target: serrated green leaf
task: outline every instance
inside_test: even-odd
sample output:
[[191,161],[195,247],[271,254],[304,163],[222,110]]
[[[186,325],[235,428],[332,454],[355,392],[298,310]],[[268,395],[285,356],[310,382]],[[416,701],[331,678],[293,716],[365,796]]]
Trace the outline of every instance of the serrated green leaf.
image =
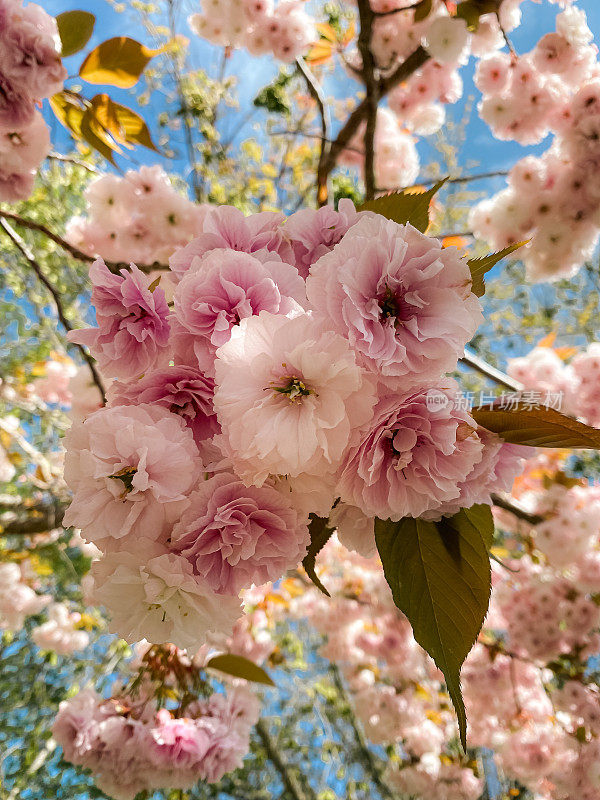
[[214,669],[231,676],[244,679],[252,682],[259,683],[271,686],[275,685],[266,671],[256,664],[242,656],[228,653],[213,657],[206,663],[207,668]]
[[73,10],[60,13],[55,17],[62,46],[61,53],[63,57],[68,57],[80,51],[88,42],[92,35],[96,19],[94,14],[81,10]]
[[416,641],[430,654],[445,677],[447,688],[457,713],[461,742],[466,750],[466,714],[460,683],[460,670],[480,631],[488,608],[491,588],[491,575],[489,551],[493,535],[493,523],[490,506],[478,505],[438,522],[409,518],[396,522],[375,520],[375,536],[386,579],[391,589],[396,606],[405,614],[412,626]]
[[485,291],[485,286],[484,275],[489,271],[501,260],[526,244],[530,240],[525,240],[509,246],[500,251],[486,255],[482,257],[470,259],[467,262],[471,272],[472,286],[473,293],[480,297],[484,295]]
[[428,190],[423,192],[407,189],[385,195],[364,203],[359,207],[359,211],[371,211],[379,214],[400,224],[410,223],[414,227],[424,233],[429,225],[429,206],[432,199],[448,179],[446,178],[437,183]]
[[311,580],[326,596],[330,597],[330,594],[316,574],[315,568],[317,555],[323,548],[334,532],[334,528],[330,527],[327,519],[311,514],[309,527],[310,539],[310,544],[302,564],[308,576]]
[[506,403],[501,398],[492,404],[472,409],[472,416],[480,426],[499,435],[504,440],[510,443],[536,447],[586,449],[600,449],[600,430],[587,425],[563,414],[554,409],[521,401]]

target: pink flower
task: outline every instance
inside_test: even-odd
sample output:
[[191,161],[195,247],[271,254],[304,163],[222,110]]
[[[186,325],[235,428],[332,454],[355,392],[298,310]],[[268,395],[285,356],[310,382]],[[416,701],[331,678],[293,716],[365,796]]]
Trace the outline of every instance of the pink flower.
[[195,263],[184,275],[177,287],[174,297],[174,323],[176,357],[191,360],[191,352],[203,370],[211,372],[216,349],[228,341],[232,330],[240,321],[264,310],[279,314],[287,314],[293,311],[301,311],[301,307],[297,301],[304,293],[304,285],[295,268],[280,261],[263,263],[249,254],[232,250],[215,250],[207,254],[199,265]]
[[95,307],[98,327],[74,331],[69,334],[69,340],[89,347],[105,375],[125,379],[133,378],[167,360],[168,352],[169,325],[167,321],[168,308],[163,290],[159,286],[151,292],[147,277],[132,263],[130,272],[121,269],[121,277],[109,271],[101,258],[90,267],[90,277],[93,283],[92,302]]
[[307,293],[317,319],[346,337],[359,354],[363,364],[392,384],[399,387],[435,379],[442,373],[455,367],[457,358],[483,319],[479,301],[471,292],[470,269],[454,247],[443,249],[438,241],[425,236],[409,225],[401,226],[380,216],[368,216],[354,225],[330,254],[323,256],[311,269],[307,282]]
[[191,429],[198,447],[219,432],[220,428],[213,405],[213,400],[215,384],[213,379],[198,371],[186,366],[170,366],[160,370],[153,371],[138,380],[126,383],[114,381],[108,390],[108,398],[110,406],[129,405],[136,405],[148,403],[161,406],[180,416],[185,424]]
[[295,263],[291,247],[284,235],[282,228],[283,215],[271,212],[263,212],[246,217],[240,210],[231,206],[219,206],[206,216],[203,227],[204,232],[185,247],[177,251],[169,260],[170,268],[179,278],[204,256],[212,250],[229,249],[252,254],[261,261],[272,261],[278,258],[290,264]]
[[30,3],[24,7],[19,3],[9,10],[6,27],[0,32],[0,72],[21,92],[34,100],[40,100],[61,91],[67,72],[62,63],[59,50],[60,41],[55,20],[50,16],[38,4]]
[[[476,424],[469,414],[455,407],[453,389],[421,388],[399,395],[395,393],[382,396],[374,409],[371,422],[362,434],[360,442],[351,447],[339,472],[338,491],[343,501],[359,508],[367,515],[396,521],[406,516],[417,517],[459,497],[459,486],[483,457],[483,446],[476,434]],[[449,402],[433,404],[427,400],[433,393],[440,398],[446,396]]]
[[86,539],[97,543],[107,538],[120,539],[131,534],[154,539],[161,535],[166,524],[178,518],[187,495],[198,478],[202,466],[192,434],[180,417],[157,405],[144,404],[101,409],[72,427],[65,436],[65,479],[75,496],[65,516],[65,525],[81,528]]
[[212,740],[207,731],[196,725],[194,721],[189,719],[173,718],[168,710],[163,708],[156,713],[156,724],[151,731],[153,743],[152,749],[153,755],[161,766],[171,769],[190,769],[197,768],[212,744]]
[[253,584],[259,585],[280,578],[288,569],[296,566],[306,553],[309,537],[307,525],[279,492],[269,487],[247,487],[233,474],[218,474],[200,484],[190,498],[190,505],[173,528],[170,546],[189,560],[195,572],[207,581],[213,590],[220,593],[235,594]]
[[38,167],[50,150],[50,135],[48,127],[40,113],[36,112],[31,124],[11,131],[3,131],[0,126],[0,172],[6,172],[25,173]]
[[262,311],[258,316],[243,320],[233,333],[231,340],[217,351],[215,405],[223,431],[221,445],[237,472],[245,481],[261,485],[270,474],[296,477],[303,473],[323,477],[335,471],[356,429],[369,419],[374,399],[374,392],[369,379],[356,363],[355,356],[345,339],[321,326],[306,313],[292,319]]
[[286,219],[283,228],[291,241],[294,253],[296,267],[303,278],[308,277],[310,266],[323,255],[330,252],[346,233],[351,226],[360,218],[351,200],[345,198],[340,200],[338,212],[330,206],[325,206],[317,210],[307,208],[299,210]]
[[0,129],[10,131],[25,127],[31,123],[34,117],[35,111],[34,101],[26,95],[17,89],[0,68]]
[[25,173],[5,172],[0,171],[0,201],[15,202],[28,198],[33,190],[35,179],[35,174],[30,171]]

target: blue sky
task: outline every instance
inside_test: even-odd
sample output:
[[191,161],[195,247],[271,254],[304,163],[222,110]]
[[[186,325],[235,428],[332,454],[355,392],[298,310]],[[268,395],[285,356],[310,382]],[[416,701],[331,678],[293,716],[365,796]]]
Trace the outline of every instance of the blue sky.
[[[475,112],[471,115],[468,130],[468,152],[461,153],[461,161],[465,163],[476,160],[484,170],[507,168],[525,154],[540,152],[548,147],[548,140],[535,147],[524,148],[512,142],[501,142],[494,139],[486,125],[482,123]],[[89,48],[112,36],[125,34],[149,43],[147,36],[131,10],[118,14],[107,0],[43,0],[44,7],[54,15],[66,10],[81,8],[94,12],[98,21]],[[250,108],[256,92],[276,74],[277,66],[270,57],[255,58],[243,51],[236,51],[228,63],[228,72],[237,76],[241,113]],[[543,33],[554,30],[554,18],[560,7],[544,0],[540,3],[526,0],[523,4],[523,24],[510,35],[517,52],[527,52]],[[185,0],[185,10],[179,22],[179,30],[190,38],[190,61],[196,67],[202,67],[215,74],[221,51],[195,36],[187,27],[187,12],[200,8],[200,3]],[[463,97],[455,106],[448,108],[448,114],[457,120],[461,118],[469,98],[479,98],[472,80],[474,65],[473,58],[463,72],[465,89]],[[600,3],[596,0],[579,0],[578,6],[586,11],[589,25],[600,42]],[[337,70],[335,84],[329,83],[326,90],[339,97],[356,90],[356,83]],[[142,111],[151,129],[155,128],[152,117],[161,109],[158,98]],[[134,155],[136,161],[156,163],[157,156],[138,147]],[[60,150],[68,149],[68,138],[55,126],[55,140]],[[83,55],[79,54],[66,61],[70,74],[76,74]],[[500,189],[504,183],[502,177],[486,183],[485,189],[490,192]],[[112,96],[131,103],[131,97],[113,87],[109,89]],[[430,150],[425,141],[420,146],[422,163],[426,163]],[[84,84],[84,91],[89,96],[104,89]],[[181,164],[166,161],[164,166],[172,171],[181,171]],[[252,135],[261,136],[249,126],[242,133],[242,138]]]

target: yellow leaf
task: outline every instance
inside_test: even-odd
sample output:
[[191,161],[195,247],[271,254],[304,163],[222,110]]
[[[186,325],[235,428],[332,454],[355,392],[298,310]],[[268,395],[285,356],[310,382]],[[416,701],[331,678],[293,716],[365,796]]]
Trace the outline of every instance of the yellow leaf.
[[333,47],[331,43],[325,40],[321,40],[321,41],[313,45],[306,56],[306,61],[314,65],[319,65],[325,63],[330,60],[333,54]]
[[60,93],[56,94],[50,98],[50,105],[55,115],[61,124],[65,127],[77,138],[81,138],[81,124],[85,111],[85,107],[82,100],[80,103],[72,94]]
[[537,347],[548,348],[553,347],[557,334],[556,332],[551,332],[540,340],[537,344]]
[[554,348],[554,351],[559,358],[563,360],[566,360],[574,356],[578,352],[578,348],[574,347],[562,346],[564,347],[560,347]]
[[466,245],[467,241],[464,237],[460,236],[448,236],[443,238],[441,243],[444,248],[448,247],[453,246],[459,249],[463,249]]
[[354,39],[356,32],[356,27],[354,21],[352,21],[345,32],[341,43],[345,47]]
[[320,34],[322,38],[334,44],[337,40],[337,36],[336,32],[332,26],[328,23],[317,23],[315,27]]
[[113,85],[122,88],[131,88],[136,84],[149,61],[155,56],[165,51],[169,45],[153,50],[135,40],[128,37],[123,36],[110,39],[102,43],[88,54],[80,68],[79,75],[89,83]]

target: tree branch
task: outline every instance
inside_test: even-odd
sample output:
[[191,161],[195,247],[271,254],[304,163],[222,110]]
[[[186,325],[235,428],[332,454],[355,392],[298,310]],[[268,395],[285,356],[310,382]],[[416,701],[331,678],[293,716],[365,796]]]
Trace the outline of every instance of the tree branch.
[[[321,132],[319,158],[317,172],[317,176],[320,174],[326,157],[326,149],[330,139],[330,127],[329,114],[324,94],[321,87],[314,74],[304,59],[300,56],[296,60],[297,65],[306,82],[309,93],[314,100],[317,106],[321,123]],[[321,198],[319,195],[320,188],[317,177],[317,204],[321,205]],[[325,197],[325,202],[327,201],[327,197]]]
[[478,356],[465,350],[464,355],[460,358],[460,362],[480,373],[497,384],[517,393],[524,389],[523,385],[491,365]]
[[[62,249],[70,254],[75,259],[85,263],[93,263],[98,258],[82,251],[57,234],[52,231],[44,225],[23,217],[15,213],[0,209],[0,218],[9,220],[22,227],[42,234],[55,243]],[[104,261],[107,267],[112,273],[117,273],[122,269],[129,269],[129,264],[125,262],[120,262]],[[167,270],[170,268],[157,262],[150,265],[137,265],[140,270],[144,272],[149,272],[157,270]]]
[[[39,280],[45,287],[53,299],[58,318],[66,331],[74,330],[65,313],[60,294],[44,273],[41,267],[24,241],[14,230],[5,219],[0,219],[0,225],[15,247],[20,252],[34,272]],[[77,348],[88,365],[92,378],[100,393],[103,405],[106,401],[106,394],[102,380],[92,357],[81,344],[68,343]],[[5,216],[4,211],[0,215]]]
[[358,4],[360,23],[360,31],[358,39],[358,47],[362,60],[362,79],[365,85],[367,106],[364,140],[365,158],[364,168],[365,188],[365,198],[368,202],[374,198],[376,189],[375,174],[375,137],[379,96],[379,91],[375,60],[371,49],[372,29],[374,18],[374,14],[371,7],[370,0],[358,0]]
[[491,495],[493,505],[506,511],[507,511],[517,518],[531,525],[536,525],[542,522],[544,518],[542,516],[528,512],[520,507],[516,505],[509,500],[502,496],[495,493]]
[[30,536],[46,532],[61,527],[68,503],[57,500],[53,503],[45,503],[29,507],[25,509],[27,513],[25,515],[16,513],[16,518],[4,525],[0,524],[0,536]]
[[265,721],[260,718],[255,727],[258,735],[269,758],[279,773],[286,790],[294,800],[316,800],[314,793],[307,794],[296,776],[282,758],[274,742],[269,733]]

